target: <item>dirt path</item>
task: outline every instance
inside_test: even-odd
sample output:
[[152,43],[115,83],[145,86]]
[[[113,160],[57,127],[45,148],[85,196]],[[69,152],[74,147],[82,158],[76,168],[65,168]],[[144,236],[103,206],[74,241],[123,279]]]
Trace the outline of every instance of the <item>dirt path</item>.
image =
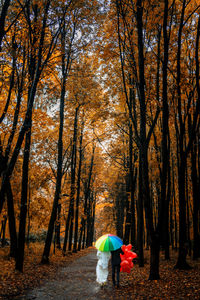
[[[82,255],[75,258],[70,263],[67,261],[65,266],[60,268],[55,277],[49,274],[52,279],[47,280],[38,287],[27,291],[23,296],[14,297],[10,295],[0,298],[0,299],[13,300],[80,300],[100,300],[104,299],[108,300],[127,300],[132,299],[136,300],[157,299],[157,300],[170,299],[190,300],[199,299],[200,291],[200,261],[195,262],[188,258],[188,262],[193,268],[190,270],[174,270],[174,266],[177,260],[177,256],[175,252],[171,252],[171,260],[166,263],[163,253],[160,258],[160,280],[148,280],[149,274],[149,252],[145,252],[146,262],[144,267],[140,268],[136,262],[132,271],[130,274],[124,273],[120,273],[120,288],[112,288],[111,267],[109,262],[109,269],[108,284],[102,288],[96,283],[96,263],[97,265],[96,249],[92,248]],[[13,287],[13,294],[15,285],[11,285],[11,290]],[[22,279],[16,277],[19,281]],[[40,277],[39,280],[35,282],[40,282]],[[32,274],[39,274],[37,272]]]
[[[104,299],[105,295],[100,287],[96,282],[96,267],[97,261],[96,254],[96,250],[92,250],[90,253],[85,256],[79,258],[67,266],[61,269],[55,280],[45,282],[42,286],[29,291],[26,295],[14,298],[17,300],[48,300],[52,299],[63,300],[80,300],[91,299],[95,300]],[[107,287],[105,288],[107,291],[112,289],[111,283],[108,283]]]

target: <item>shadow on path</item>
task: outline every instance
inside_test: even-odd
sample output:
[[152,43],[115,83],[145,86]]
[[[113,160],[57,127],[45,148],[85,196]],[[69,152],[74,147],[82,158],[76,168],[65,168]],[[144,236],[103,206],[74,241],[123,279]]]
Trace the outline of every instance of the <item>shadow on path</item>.
[[[67,266],[61,269],[57,275],[56,279],[50,281],[46,281],[43,285],[32,290],[28,291],[26,295],[14,298],[14,299],[19,300],[48,300],[52,299],[65,300],[79,300],[92,299],[94,300],[105,299],[104,292],[96,282],[96,266],[97,262],[96,251],[97,250],[93,249],[90,253],[77,259]],[[112,289],[109,283],[105,288],[107,291]]]

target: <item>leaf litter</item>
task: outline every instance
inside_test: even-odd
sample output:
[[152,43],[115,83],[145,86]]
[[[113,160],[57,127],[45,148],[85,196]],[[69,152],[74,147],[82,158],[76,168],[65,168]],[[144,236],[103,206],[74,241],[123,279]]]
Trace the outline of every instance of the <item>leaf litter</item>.
[[[145,266],[142,268],[139,267],[136,260],[133,268],[130,274],[124,273],[120,273],[120,288],[112,288],[111,267],[109,263],[109,269],[108,284],[102,288],[97,290],[95,299],[120,299],[124,300],[129,299],[199,299],[200,291],[200,261],[194,261],[189,257],[187,261],[193,268],[188,271],[174,269],[177,257],[177,252],[171,252],[171,259],[166,261],[162,252],[160,259],[160,280],[148,281],[149,273],[149,251],[145,251]],[[64,257],[61,250],[56,250],[55,254],[51,253],[50,264],[41,266],[40,261],[43,248],[39,245],[32,245],[26,251],[26,257],[24,265],[24,272],[22,273],[15,271],[14,264],[14,259],[8,259],[8,248],[0,249],[0,299],[12,299],[16,296],[26,294],[27,290],[33,289],[35,287],[42,286],[44,281],[50,281],[57,277],[59,270],[67,265],[72,264],[73,269],[73,261],[96,250],[92,248],[88,248],[76,253],[68,253]],[[96,266],[94,261],[94,274],[96,271]],[[88,276],[88,282],[91,282],[91,277]],[[91,273],[91,268],[87,272]],[[81,266],[78,272],[81,272]],[[72,278],[71,284],[74,283]]]

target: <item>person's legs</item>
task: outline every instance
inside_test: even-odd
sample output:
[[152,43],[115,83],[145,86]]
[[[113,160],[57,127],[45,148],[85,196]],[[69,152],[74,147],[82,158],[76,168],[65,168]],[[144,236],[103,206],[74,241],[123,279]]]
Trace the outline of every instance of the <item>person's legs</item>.
[[113,285],[115,285],[115,267],[116,266],[112,265],[112,277]]
[[118,265],[116,266],[117,272],[117,287],[119,287],[119,281],[120,269],[120,265]]

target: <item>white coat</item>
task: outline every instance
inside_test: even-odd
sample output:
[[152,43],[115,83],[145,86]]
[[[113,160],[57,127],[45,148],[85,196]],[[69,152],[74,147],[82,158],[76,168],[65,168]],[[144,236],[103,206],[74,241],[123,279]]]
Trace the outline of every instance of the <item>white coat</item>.
[[108,274],[108,266],[109,260],[111,256],[111,253],[109,252],[103,252],[98,250],[97,252],[98,264],[97,262],[96,273],[96,280],[99,284],[103,284],[107,282]]

